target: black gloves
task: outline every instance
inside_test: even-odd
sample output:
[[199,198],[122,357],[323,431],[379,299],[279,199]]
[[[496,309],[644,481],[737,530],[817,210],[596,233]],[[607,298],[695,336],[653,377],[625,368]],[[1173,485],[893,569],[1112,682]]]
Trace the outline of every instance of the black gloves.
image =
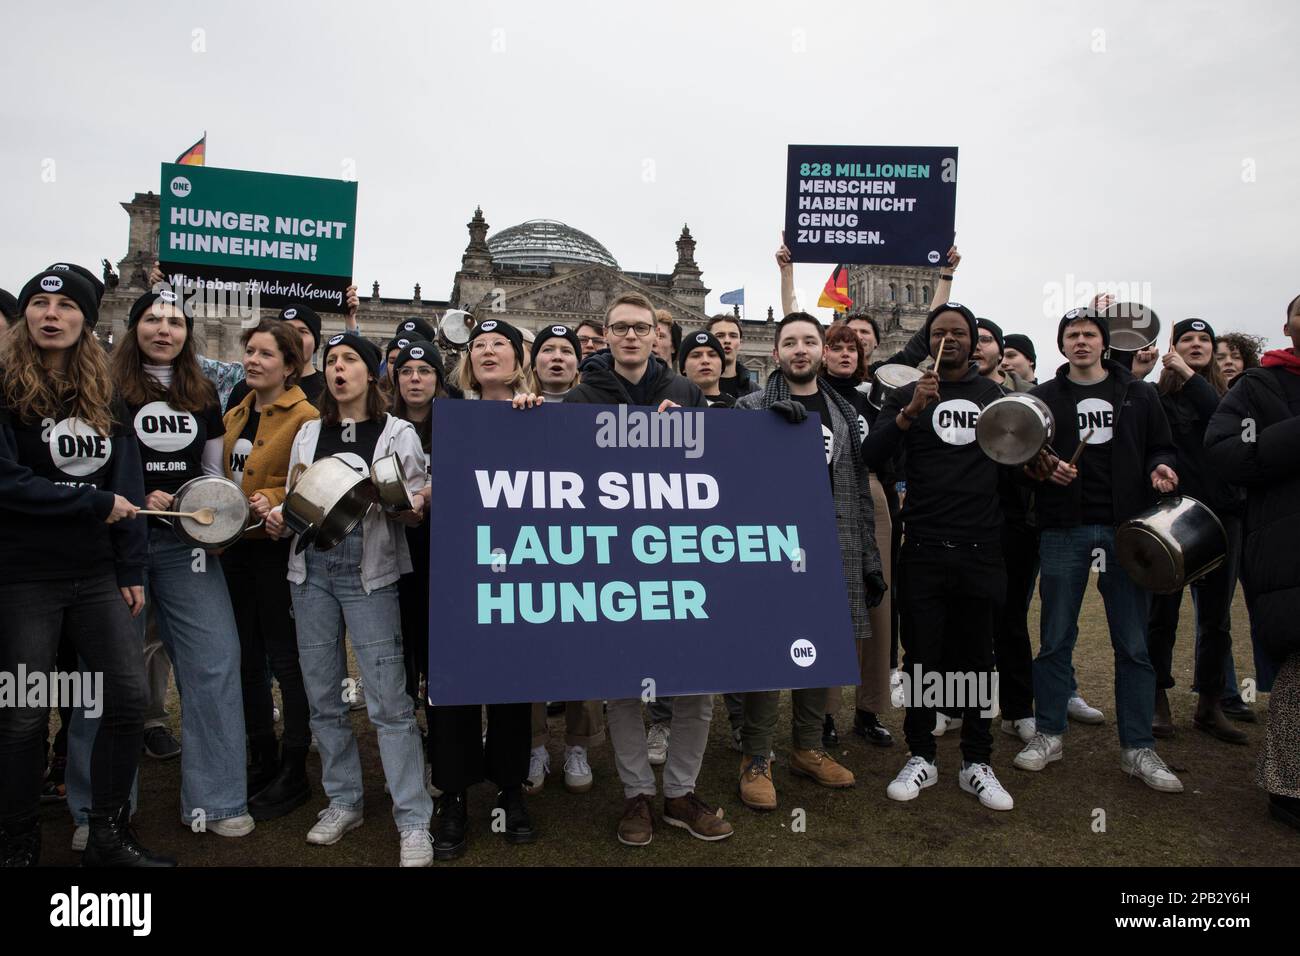
[[888,592],[888,585],[880,572],[869,572],[864,577],[866,604],[867,608],[874,608],[880,605],[884,597]]
[[800,402],[792,400],[781,400],[773,403],[770,407],[772,411],[781,415],[792,424],[797,424],[806,420],[808,416],[805,406]]

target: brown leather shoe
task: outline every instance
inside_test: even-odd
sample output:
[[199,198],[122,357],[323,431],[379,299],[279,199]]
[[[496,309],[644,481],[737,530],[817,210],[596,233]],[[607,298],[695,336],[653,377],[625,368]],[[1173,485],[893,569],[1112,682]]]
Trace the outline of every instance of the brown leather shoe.
[[846,788],[855,786],[855,776],[846,768],[839,764],[823,750],[792,750],[790,761],[790,768],[792,772],[811,778],[820,785],[831,788]]
[[1166,689],[1158,688],[1156,692],[1155,707],[1152,726],[1152,735],[1157,738],[1170,738],[1174,736],[1174,729],[1168,697]]
[[740,767],[739,792],[741,801],[749,808],[762,811],[774,810],[777,806],[777,797],[772,778],[770,765],[766,756],[743,756]]
[[723,812],[720,808],[712,807],[697,796],[694,791],[678,798],[665,798],[664,807],[664,821],[670,825],[686,829],[695,837],[708,841],[718,841],[732,836],[734,831],[730,824],[723,819]]
[[1226,742],[1243,745],[1248,744],[1249,739],[1246,733],[1232,726],[1213,695],[1200,694],[1193,722],[1196,728]]
[[646,846],[652,841],[654,828],[653,807],[649,796],[642,794],[625,800],[625,809],[617,829],[617,836],[620,843],[629,846]]

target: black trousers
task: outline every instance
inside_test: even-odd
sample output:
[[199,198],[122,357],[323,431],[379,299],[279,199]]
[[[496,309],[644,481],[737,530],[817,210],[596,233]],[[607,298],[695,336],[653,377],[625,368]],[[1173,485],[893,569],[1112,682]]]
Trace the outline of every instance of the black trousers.
[[[991,693],[994,621],[997,603],[1005,596],[1006,575],[998,545],[954,547],[906,539],[900,553],[900,638],[904,653],[903,670],[909,695],[904,723],[905,736],[911,753],[933,761],[937,750],[933,732],[938,711],[963,718],[960,746],[964,760],[973,763],[988,763],[992,753],[991,723],[972,688]],[[959,700],[945,691],[937,702],[923,691],[934,675],[941,675],[945,689],[953,682],[948,673],[970,678]]]
[[1039,569],[1037,528],[1006,522],[1003,527],[1002,546],[1007,578],[1005,598],[997,610],[994,635],[994,650],[999,679],[999,703],[1002,719],[1011,720],[1033,717],[1032,651],[1027,618]]
[[222,554],[221,560],[241,645],[241,676],[246,733],[252,738],[274,735],[271,688],[267,673],[267,662],[281,690],[284,746],[305,749],[310,746],[309,710],[299,661],[289,585],[286,577],[290,542],[252,539],[238,542]]
[[[1242,547],[1242,531],[1240,519],[1230,515],[1219,515],[1227,536],[1228,547],[1224,563],[1208,575],[1191,584],[1196,614],[1195,680],[1197,691],[1217,701],[1225,694],[1225,661],[1231,653],[1231,606],[1236,587]],[[1153,595],[1148,630],[1148,649],[1158,688],[1167,689],[1176,686],[1172,674],[1172,660],[1183,594],[1182,590],[1170,595]]]
[[428,748],[433,782],[438,789],[448,793],[460,792],[485,779],[492,781],[500,790],[520,786],[527,780],[532,736],[531,703],[487,704],[487,735],[484,743],[482,728],[482,705],[465,705],[430,707],[427,711],[429,726]]
[[[102,720],[91,751],[92,810],[113,811],[128,802],[143,742],[143,716],[148,696],[142,648],[138,634],[112,569],[94,578],[23,582],[0,582],[0,618],[4,623],[4,636],[0,643],[0,671],[17,676],[20,666],[29,674],[50,674],[56,670],[61,638],[66,638],[87,668],[82,680],[102,673],[99,701],[94,701],[83,685],[83,704],[103,706]],[[50,701],[28,699],[26,682],[17,688],[23,699],[14,706],[0,706],[0,824],[35,819],[45,770]]]

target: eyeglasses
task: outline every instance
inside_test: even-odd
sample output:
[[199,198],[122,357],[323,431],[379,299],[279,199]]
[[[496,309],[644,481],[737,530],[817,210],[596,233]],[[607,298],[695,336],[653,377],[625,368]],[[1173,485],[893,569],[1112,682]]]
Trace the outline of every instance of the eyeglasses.
[[604,338],[593,336],[578,336],[579,343],[584,346],[593,345],[600,345],[604,344]]
[[620,322],[607,326],[607,335],[612,335],[618,338],[626,337],[630,332],[634,332],[637,337],[644,338],[652,334],[654,327],[651,323],[645,322],[632,324]]
[[399,378],[403,379],[420,378],[433,378],[436,374],[436,370],[430,367],[424,366],[414,366],[408,365],[398,369],[397,373]]
[[509,343],[495,340],[477,339],[470,348],[471,352],[478,354],[497,351],[503,348],[509,348]]

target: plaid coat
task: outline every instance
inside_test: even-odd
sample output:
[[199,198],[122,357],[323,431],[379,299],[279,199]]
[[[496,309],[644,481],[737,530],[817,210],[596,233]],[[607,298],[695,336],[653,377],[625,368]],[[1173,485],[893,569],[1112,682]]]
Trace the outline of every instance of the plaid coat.
[[[855,636],[862,640],[871,636],[864,580],[866,574],[882,571],[879,551],[874,535],[874,513],[869,482],[869,471],[861,456],[861,437],[858,433],[857,411],[824,381],[819,380],[819,387],[831,411],[834,446],[832,462],[833,484],[832,491],[837,513],[837,531],[841,552],[843,570]],[[765,389],[742,397],[735,403],[738,409],[767,409],[775,402],[792,399],[788,384],[778,370],[769,376]]]

